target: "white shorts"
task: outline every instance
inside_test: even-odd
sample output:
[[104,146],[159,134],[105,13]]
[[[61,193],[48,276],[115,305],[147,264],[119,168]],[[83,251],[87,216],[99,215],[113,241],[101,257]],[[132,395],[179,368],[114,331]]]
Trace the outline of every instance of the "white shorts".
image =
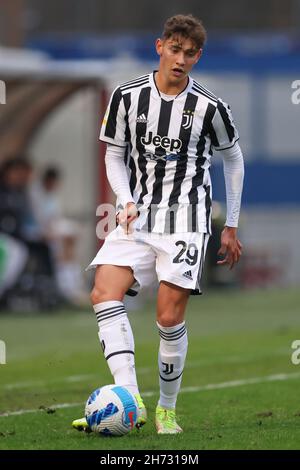
[[128,266],[132,268],[136,283],[131,287],[136,291],[140,288],[150,285],[155,282],[165,281],[187,289],[191,289],[193,294],[201,294],[200,283],[208,240],[210,234],[190,232],[186,233],[163,234],[135,231],[131,234],[126,235],[121,227],[119,226],[107,236],[103,245],[87,269],[96,267],[105,264],[120,266]]

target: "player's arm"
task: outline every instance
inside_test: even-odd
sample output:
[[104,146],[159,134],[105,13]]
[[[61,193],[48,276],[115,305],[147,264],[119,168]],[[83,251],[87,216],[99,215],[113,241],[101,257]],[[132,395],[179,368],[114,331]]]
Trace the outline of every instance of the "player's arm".
[[223,159],[224,173],[226,192],[226,198],[227,210],[225,227],[221,235],[221,246],[218,254],[225,258],[217,263],[219,264],[229,264],[230,269],[238,262],[242,251],[242,245],[237,236],[237,230],[240,211],[244,174],[244,164],[242,152],[238,143],[236,142],[233,147],[221,151]]
[[119,224],[123,226],[125,232],[129,234],[130,228],[130,223],[137,218],[137,209],[132,196],[128,179],[126,166],[124,160],[125,148],[117,146],[111,144],[107,144],[107,149],[105,159],[107,177],[111,187],[123,208],[117,215],[117,220]]
[[137,210],[131,194],[127,172],[124,160],[124,155],[127,144],[126,129],[126,111],[123,96],[120,87],[117,87],[112,94],[102,124],[99,139],[107,143],[107,150],[105,159],[106,165],[107,176],[110,184],[119,201],[123,208],[117,215],[117,220],[123,227],[125,232],[129,233],[129,224],[137,217]]
[[212,127],[211,132],[212,142],[213,148],[221,153],[223,160],[224,173],[226,192],[226,203],[227,207],[226,214],[226,223],[221,235],[221,246],[218,254],[224,258],[218,264],[228,264],[231,269],[239,260],[242,250],[242,245],[237,236],[237,231],[241,202],[241,198],[243,186],[244,170],[244,164],[242,152],[238,143],[239,136],[232,117],[231,111],[228,105],[219,99],[216,110],[211,123]]

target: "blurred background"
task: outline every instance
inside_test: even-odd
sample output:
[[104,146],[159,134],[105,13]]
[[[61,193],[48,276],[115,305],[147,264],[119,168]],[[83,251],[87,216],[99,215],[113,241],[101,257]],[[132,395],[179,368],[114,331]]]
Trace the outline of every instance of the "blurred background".
[[0,356],[0,449],[75,449],[146,448],[165,449],[166,440],[155,440],[153,419],[157,396],[157,331],[155,325],[155,292],[151,290],[127,301],[136,343],[136,363],[140,386],[149,414],[149,424],[141,435],[116,442],[76,434],[70,427],[71,420],[82,416],[84,402],[92,390],[112,380],[99,346],[95,319],[87,296],[93,279],[84,270],[98,249],[96,208],[102,202],[114,201],[105,178],[104,146],[98,142],[99,129],[110,93],[117,84],[155,69],[158,63],[153,42],[161,33],[166,18],[177,13],[191,13],[201,18],[208,31],[208,40],[203,56],[193,73],[194,78],[230,104],[240,135],[240,144],[244,154],[246,173],[239,233],[244,246],[244,254],[237,268],[231,271],[216,266],[216,254],[225,213],[222,161],[219,155],[213,156],[212,173],[214,196],[214,237],[210,242],[206,264],[204,296],[190,299],[188,311],[189,350],[177,410],[186,436],[172,444],[175,448],[190,449],[299,449],[299,372],[291,357],[295,339],[300,337],[299,295],[300,275],[300,125],[300,0],[171,0],[0,0],[0,346],[6,346],[6,357]]
[[[104,158],[105,147],[98,141],[99,126],[111,91],[119,83],[153,70],[158,65],[153,42],[160,35],[166,18],[177,13],[191,13],[202,19],[208,31],[208,40],[203,57],[195,69],[193,77],[230,104],[240,135],[240,144],[245,157],[246,173],[240,228],[240,237],[246,250],[238,269],[231,273],[215,266],[218,237],[211,241],[207,262],[206,284],[218,287],[267,288],[285,288],[300,285],[300,251],[298,245],[300,229],[300,131],[300,100],[294,82],[300,79],[300,0],[233,0],[229,2],[193,0],[163,2],[156,0],[130,1],[112,0],[0,0],[0,78],[5,95],[1,94],[0,105],[0,309],[7,310],[55,309],[63,304],[74,306],[87,305],[91,279],[83,273],[98,248],[95,230],[97,222],[96,207],[100,203],[114,200],[105,179]],[[213,159],[212,171],[214,194],[214,231],[218,235],[224,221],[224,199],[225,195],[221,158],[216,155]]]

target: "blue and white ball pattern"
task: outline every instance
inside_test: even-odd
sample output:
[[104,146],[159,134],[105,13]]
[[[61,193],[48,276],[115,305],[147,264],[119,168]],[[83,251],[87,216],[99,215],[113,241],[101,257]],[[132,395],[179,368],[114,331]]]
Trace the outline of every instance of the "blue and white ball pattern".
[[107,436],[121,436],[126,434],[134,428],[138,418],[138,405],[134,396],[124,387],[116,385],[107,385],[95,390],[89,397],[86,403],[85,412],[85,416],[89,426],[94,432]]

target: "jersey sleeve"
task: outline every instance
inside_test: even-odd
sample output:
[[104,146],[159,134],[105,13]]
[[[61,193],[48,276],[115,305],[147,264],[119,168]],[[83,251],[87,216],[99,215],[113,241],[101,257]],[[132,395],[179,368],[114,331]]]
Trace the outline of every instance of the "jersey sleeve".
[[211,137],[212,145],[215,150],[224,150],[228,148],[232,147],[239,138],[238,132],[235,125],[229,105],[218,98],[217,107],[215,113],[212,119],[211,125],[211,129],[210,133]]
[[102,123],[99,139],[104,142],[123,147],[127,146],[126,135],[126,112],[122,95],[120,88],[118,87],[113,92],[105,114]]

